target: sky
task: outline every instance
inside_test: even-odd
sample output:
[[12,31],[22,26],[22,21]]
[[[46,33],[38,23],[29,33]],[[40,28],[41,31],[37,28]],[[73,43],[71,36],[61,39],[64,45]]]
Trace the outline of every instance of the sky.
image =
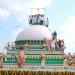
[[28,16],[30,13],[31,8],[45,8],[46,10],[46,17],[50,18],[49,19],[49,27],[52,31],[56,30],[58,35],[58,38],[63,39],[64,39],[65,43],[65,48],[66,46],[65,53],[72,52],[70,53],[75,53],[75,0],[0,0],[0,52],[5,52],[4,48],[3,48],[7,43],[8,42],[14,41],[15,40],[18,33],[23,29],[29,26],[28,21]]

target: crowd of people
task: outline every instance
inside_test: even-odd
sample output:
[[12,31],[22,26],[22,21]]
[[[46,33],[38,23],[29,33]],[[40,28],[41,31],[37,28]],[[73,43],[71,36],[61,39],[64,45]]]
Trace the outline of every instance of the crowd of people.
[[6,46],[4,47],[8,50],[11,50],[15,48],[14,42],[8,42]]
[[52,36],[51,40],[47,40],[45,37],[46,48],[47,46],[48,50],[64,50],[65,46],[64,45],[64,40],[62,39],[57,39],[57,32],[55,30],[53,34],[52,32]]
[[47,28],[49,23],[48,18],[47,18],[45,23],[45,16],[42,14],[38,14],[36,15],[30,15],[29,18],[29,24],[34,24],[32,25],[38,24],[42,25],[46,23]]
[[69,53],[68,54],[64,54],[64,64],[66,65],[70,65],[75,66],[75,54],[71,55],[73,54]]

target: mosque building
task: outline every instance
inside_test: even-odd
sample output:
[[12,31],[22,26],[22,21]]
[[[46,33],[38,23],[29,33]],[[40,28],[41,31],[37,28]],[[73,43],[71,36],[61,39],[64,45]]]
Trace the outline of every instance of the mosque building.
[[[14,40],[14,44],[13,41],[10,45],[9,41],[6,47],[5,47],[7,50],[7,55],[4,55],[3,58],[3,62],[2,60],[4,71],[5,69],[8,70],[12,70],[12,69],[16,70],[20,69],[18,70],[23,70],[27,71],[25,70],[30,71],[28,70],[35,71],[40,71],[38,70],[43,71],[65,71],[63,70],[67,68],[64,64],[64,59],[67,57],[66,54],[64,58],[64,41],[59,39],[58,41],[57,37],[57,33],[56,31],[52,32],[48,26],[49,26],[49,22],[48,17],[46,21],[45,16],[45,14],[41,13],[40,14],[40,9],[36,9],[38,10],[38,13],[36,14],[31,13],[31,15],[29,15],[29,27],[26,28],[20,32],[17,36],[15,42]],[[69,61],[71,57],[69,53]],[[69,63],[71,64],[70,60]]]
[[[12,50],[8,50],[7,53],[12,56],[12,55],[16,57],[15,59],[9,56],[10,57],[5,57],[4,59],[4,63],[17,63],[18,53],[21,53],[22,50],[24,52],[22,52],[24,56],[25,54],[25,58],[23,59],[26,65],[35,65],[33,66],[37,65],[44,66],[48,65],[46,66],[51,65],[63,65],[63,63],[64,59],[62,58],[64,53],[64,50],[60,50],[60,49],[55,50],[55,46],[53,46],[55,44],[53,44],[55,41],[53,40],[56,40],[57,33],[55,31],[55,35],[56,34],[54,38],[53,37],[51,30],[48,28],[48,23],[49,22],[45,21],[45,15],[43,14],[37,13],[39,14],[33,14],[35,15],[31,14],[29,17],[29,22],[30,26],[27,28],[26,28],[19,33],[16,38],[15,44],[15,48]],[[53,48],[51,48],[51,46],[52,44]],[[51,44],[50,42],[51,42],[53,43]],[[13,46],[13,45],[14,44],[10,45]],[[9,47],[9,42],[8,45]],[[48,21],[48,18],[47,19]]]

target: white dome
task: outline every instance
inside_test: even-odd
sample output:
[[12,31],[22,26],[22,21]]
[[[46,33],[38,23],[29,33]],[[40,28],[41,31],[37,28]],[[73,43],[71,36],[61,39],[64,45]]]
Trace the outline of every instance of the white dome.
[[31,26],[25,29],[19,33],[16,39],[16,41],[23,40],[43,40],[45,38],[50,39],[51,37],[51,32],[46,26],[34,25],[36,26]]

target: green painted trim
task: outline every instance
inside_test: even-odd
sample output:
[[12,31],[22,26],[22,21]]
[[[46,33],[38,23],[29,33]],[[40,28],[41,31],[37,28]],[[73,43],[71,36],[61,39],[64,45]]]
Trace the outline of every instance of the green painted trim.
[[3,61],[3,63],[17,63],[17,61]]
[[40,54],[25,54],[28,55],[42,55]]
[[48,64],[63,64],[63,61],[65,60],[61,59],[45,59],[45,63]]
[[19,45],[26,45],[24,44],[33,45],[39,45],[44,44],[44,40],[19,40],[14,42],[16,43],[14,44]]
[[38,64],[36,63],[41,63],[41,59],[33,58],[35,59],[30,58],[26,58],[26,63],[33,63]]
[[63,60],[64,62],[64,59],[60,59],[56,58],[52,59],[54,58],[50,59],[52,58],[46,58],[46,60]]
[[44,54],[47,55],[64,55],[62,54]]
[[[63,55],[61,54],[44,54],[47,55]],[[28,55],[42,55],[40,54],[25,54]]]

